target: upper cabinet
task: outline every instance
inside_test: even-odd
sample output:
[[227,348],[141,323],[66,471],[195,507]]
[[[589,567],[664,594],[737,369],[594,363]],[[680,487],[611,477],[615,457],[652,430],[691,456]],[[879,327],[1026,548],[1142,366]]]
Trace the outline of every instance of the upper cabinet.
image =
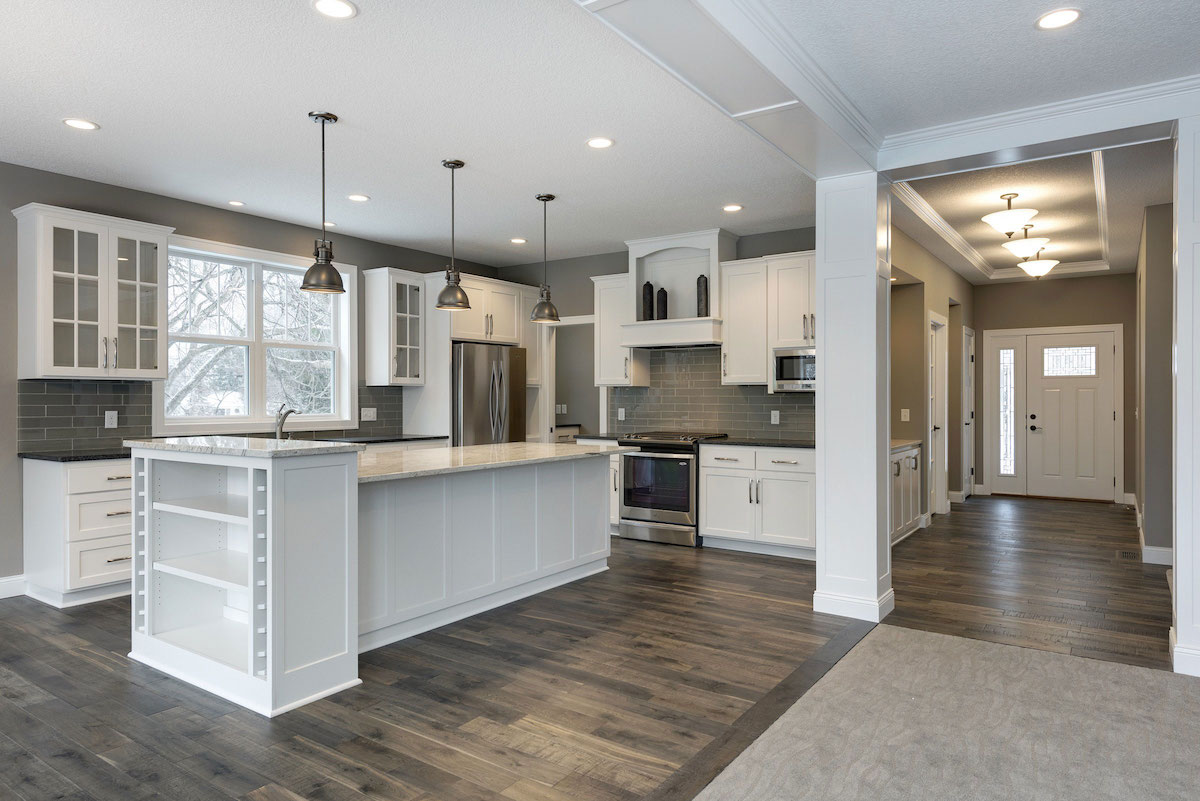
[[595,385],[600,386],[649,386],[649,369],[646,351],[626,347],[622,344],[624,325],[633,321],[633,310],[628,301],[630,275],[623,273],[615,275],[593,277],[594,291],[594,363]]
[[721,360],[721,380],[723,384],[766,384],[768,380],[767,264],[759,259],[746,262],[725,263],[721,267],[721,295],[723,307],[723,334]]
[[425,346],[424,305],[425,282],[423,275],[393,268],[383,267],[364,271],[365,301],[365,381],[370,386],[409,385],[422,385],[424,381]]
[[815,255],[812,251],[766,257],[768,310],[767,318],[769,346],[773,348],[780,347],[814,347],[816,343],[817,320],[815,310]]
[[166,378],[167,240],[172,228],[32,203],[12,211],[18,222],[18,378],[161,379]]
[[541,372],[542,368],[542,331],[546,325],[531,321],[533,310],[539,299],[539,289],[534,287],[521,287],[519,291],[520,299],[518,320],[520,324],[521,336],[520,346],[526,349],[526,386],[540,386],[542,382]]
[[467,295],[472,309],[453,312],[451,319],[451,336],[452,340],[486,342],[500,344],[520,344],[520,291],[517,285],[464,275],[461,279],[461,285]]

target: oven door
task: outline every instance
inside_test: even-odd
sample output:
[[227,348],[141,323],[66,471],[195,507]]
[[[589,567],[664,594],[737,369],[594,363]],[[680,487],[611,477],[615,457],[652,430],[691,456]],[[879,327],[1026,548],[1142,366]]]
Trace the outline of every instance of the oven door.
[[621,502],[620,515],[622,519],[692,525],[696,524],[696,478],[694,453],[660,453],[643,451],[623,454],[621,458]]

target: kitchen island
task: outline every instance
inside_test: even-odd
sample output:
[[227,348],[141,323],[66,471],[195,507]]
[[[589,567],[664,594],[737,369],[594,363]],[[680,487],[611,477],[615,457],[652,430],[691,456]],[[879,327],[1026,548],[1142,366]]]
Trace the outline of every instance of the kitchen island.
[[266,715],[275,715],[358,683],[356,654],[607,569],[608,554],[608,457],[632,449],[568,444],[518,443],[409,451],[366,448],[362,444],[228,437],[192,437],[132,441],[134,524],[133,658]]

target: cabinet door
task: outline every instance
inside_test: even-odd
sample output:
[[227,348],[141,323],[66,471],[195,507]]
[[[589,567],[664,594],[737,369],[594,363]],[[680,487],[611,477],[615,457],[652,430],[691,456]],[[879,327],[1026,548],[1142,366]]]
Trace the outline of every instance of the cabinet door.
[[888,480],[889,484],[890,518],[889,532],[893,543],[904,527],[907,519],[907,501],[908,493],[905,485],[904,458],[894,454],[890,457]]
[[[392,347],[391,360],[391,383],[403,385],[418,385],[423,383],[424,330],[423,325],[423,288],[420,284],[403,280],[398,276],[392,275],[389,280],[390,292],[390,319]],[[457,315],[469,312],[453,312]]]
[[515,287],[500,285],[490,285],[487,291],[487,312],[490,316],[491,326],[489,340],[498,343],[519,344],[521,339],[520,320],[520,291]]
[[133,378],[166,378],[166,298],[167,244],[165,238],[141,235],[137,232],[112,228],[110,232],[110,258],[109,307],[112,311],[109,331],[111,342],[113,376]]
[[759,262],[745,265],[723,265],[721,269],[722,337],[722,383],[742,385],[751,384],[765,384],[767,380],[767,322],[766,318],[767,288],[766,264]]
[[907,483],[906,487],[908,495],[908,523],[910,527],[917,525],[921,517],[921,503],[922,499],[921,482],[921,451],[917,449],[910,452],[902,467],[906,467]]
[[48,342],[40,371],[49,376],[90,377],[108,376],[112,360],[108,314],[111,291],[108,228],[89,224],[47,219],[43,235],[49,238],[44,243],[38,269],[48,276],[50,290],[40,314]]
[[806,347],[814,344],[811,313],[815,285],[812,274],[814,270],[814,257],[809,255],[768,260],[768,335],[770,347]]
[[610,523],[613,527],[619,525],[620,517],[620,456],[611,456],[609,469],[610,471],[610,499],[609,510]]
[[743,540],[755,540],[756,522],[756,507],[753,496],[755,476],[754,471],[705,468],[700,471],[701,489],[701,504],[699,526],[699,533],[704,536]]
[[594,296],[595,378],[596,385],[622,386],[630,384],[630,358],[629,349],[620,346],[621,336],[621,323],[626,321],[629,302],[627,289],[624,282],[613,282],[606,284],[596,284]]
[[539,291],[533,288],[520,290],[520,312],[519,321],[522,335],[520,346],[526,349],[526,385],[531,386],[539,386],[541,382],[541,331],[543,324],[535,323],[530,320],[533,309],[539,298]]
[[462,275],[461,286],[467,294],[471,309],[444,313],[451,314],[451,338],[455,340],[463,340],[484,342],[488,340],[488,325],[486,304],[488,299],[486,286],[481,282],[477,282]]
[[790,546],[815,547],[815,476],[811,474],[765,472],[759,471],[756,475],[755,499],[758,507],[759,523],[757,540],[764,542]]

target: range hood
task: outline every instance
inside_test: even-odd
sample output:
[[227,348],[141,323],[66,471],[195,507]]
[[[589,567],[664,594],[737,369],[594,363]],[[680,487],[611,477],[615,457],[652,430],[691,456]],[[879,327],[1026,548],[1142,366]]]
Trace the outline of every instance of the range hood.
[[621,347],[642,348],[685,347],[722,344],[722,318],[710,316],[656,320],[640,321],[622,324]]

